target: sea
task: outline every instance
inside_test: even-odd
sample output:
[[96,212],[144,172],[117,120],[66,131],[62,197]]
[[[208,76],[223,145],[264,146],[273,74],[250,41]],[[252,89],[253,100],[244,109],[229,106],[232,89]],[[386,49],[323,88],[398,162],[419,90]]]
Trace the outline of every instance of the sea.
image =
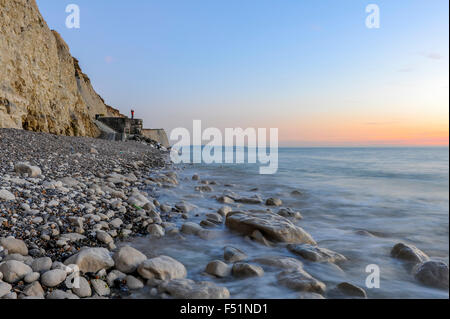
[[[341,282],[349,282],[364,289],[369,298],[449,298],[449,291],[427,287],[418,282],[404,262],[391,257],[390,252],[394,245],[401,242],[415,245],[433,259],[449,262],[449,147],[373,147],[369,148],[279,148],[278,153],[278,172],[270,175],[261,175],[257,164],[177,164],[176,169],[180,184],[173,188],[149,190],[149,194],[162,203],[173,205],[184,201],[195,205],[196,209],[190,213],[189,221],[200,222],[207,213],[215,212],[223,205],[215,199],[228,191],[247,197],[258,195],[263,198],[278,197],[283,201],[283,205],[301,213],[304,219],[292,221],[311,234],[320,247],[328,248],[346,256],[348,261],[337,264],[308,262],[303,260],[305,270],[315,278],[325,283],[329,292]],[[249,261],[258,257],[271,256],[284,256],[301,259],[289,251],[284,244],[275,244],[271,247],[264,246],[228,229],[224,224],[216,228],[218,236],[213,239],[205,240],[192,235],[185,236],[184,240],[167,236],[160,239],[145,237],[132,240],[131,245],[152,256],[168,255],[182,262],[188,270],[188,278],[197,281],[210,281],[229,289],[231,298],[275,298],[284,299],[299,298],[299,292],[281,286],[276,279],[279,269],[265,269],[265,276],[242,279],[234,278],[214,278],[204,272],[206,265],[213,260],[223,260],[223,248],[229,245],[243,250],[249,257]],[[369,265],[375,265],[379,271],[379,287],[367,286]],[[198,174],[201,180],[213,181],[212,192],[199,192],[194,189],[200,182],[191,179],[194,174]],[[151,298],[150,288],[132,294],[132,298]],[[244,210],[261,208],[254,205],[232,205],[234,209]],[[172,221],[179,226],[186,221],[181,217]]]

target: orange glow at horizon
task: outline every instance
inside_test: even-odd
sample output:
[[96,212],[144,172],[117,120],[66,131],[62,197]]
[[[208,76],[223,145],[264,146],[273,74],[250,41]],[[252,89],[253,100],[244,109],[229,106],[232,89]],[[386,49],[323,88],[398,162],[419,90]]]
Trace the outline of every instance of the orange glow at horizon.
[[424,120],[388,122],[370,122],[352,119],[352,121],[336,118],[326,120],[322,119],[319,123],[313,120],[296,123],[289,122],[279,126],[279,136],[280,144],[308,144],[312,145],[316,144],[335,145],[386,145],[399,146],[403,145],[408,146],[449,146],[449,127],[448,118],[434,121],[423,119]]

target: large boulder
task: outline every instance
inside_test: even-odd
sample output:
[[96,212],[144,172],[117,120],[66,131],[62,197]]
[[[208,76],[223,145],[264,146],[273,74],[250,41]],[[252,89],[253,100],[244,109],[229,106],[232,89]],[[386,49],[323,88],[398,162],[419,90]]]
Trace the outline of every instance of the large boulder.
[[441,261],[430,260],[417,265],[413,271],[415,278],[423,284],[427,286],[435,287],[439,288],[448,289],[449,287],[449,268],[447,264]]
[[283,271],[277,276],[278,282],[282,285],[294,290],[312,292],[319,293],[321,294],[325,292],[326,286],[324,283],[312,277],[312,276],[302,269],[290,269]]
[[124,273],[133,273],[141,263],[148,259],[143,253],[129,246],[123,246],[113,255],[113,259],[115,263],[115,267],[120,271]]
[[404,260],[415,263],[420,263],[429,260],[429,258],[426,254],[416,247],[412,245],[408,245],[403,243],[399,243],[395,245],[391,251],[391,256],[395,258]]
[[224,248],[224,260],[228,262],[232,263],[244,260],[248,258],[248,257],[244,252],[237,248],[231,246],[227,246],[225,247]]
[[14,260],[8,260],[0,265],[0,272],[3,273],[3,280],[9,283],[15,283],[22,279],[28,274],[32,272],[32,268],[22,262]]
[[167,293],[174,298],[179,299],[226,299],[230,297],[230,294],[227,288],[218,286],[211,282],[194,282],[193,280],[185,279],[177,279],[163,282],[159,285],[158,289],[160,293]]
[[6,249],[7,249],[9,254],[14,254],[16,253],[24,256],[28,255],[28,249],[24,241],[13,238],[0,238],[0,246],[2,246]]
[[108,250],[104,248],[85,248],[76,254],[68,258],[64,263],[65,265],[69,265],[73,264],[78,266],[80,271],[83,273],[88,273],[90,272],[95,273],[103,269],[108,269],[114,266],[114,261],[111,257]]
[[226,224],[229,228],[245,235],[251,235],[255,230],[259,230],[266,238],[273,241],[291,243],[303,243],[316,245],[316,243],[310,234],[309,234],[300,227],[297,226],[287,219],[271,212],[265,211],[253,211],[251,212],[236,211],[228,213],[226,220]]
[[184,265],[176,260],[168,256],[160,256],[158,257],[149,259],[140,264],[138,268],[138,272],[143,278],[148,279],[168,280],[175,279],[185,278],[187,275],[187,271]]
[[345,261],[346,257],[338,253],[328,249],[315,246],[307,244],[288,244],[288,249],[295,254],[300,256],[307,260],[315,262],[338,262]]

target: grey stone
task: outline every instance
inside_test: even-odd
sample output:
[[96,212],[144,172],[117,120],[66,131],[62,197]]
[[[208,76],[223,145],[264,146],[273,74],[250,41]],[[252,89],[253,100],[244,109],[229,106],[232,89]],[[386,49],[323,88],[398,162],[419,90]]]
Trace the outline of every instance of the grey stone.
[[108,269],[114,266],[114,261],[111,257],[108,250],[104,248],[85,248],[76,254],[68,258],[64,263],[66,265],[72,264],[77,265],[82,273],[86,273],[91,272],[95,273],[102,269]]
[[131,273],[135,271],[140,264],[147,260],[147,258],[144,254],[137,250],[129,246],[123,246],[113,255],[113,259],[115,263],[115,267],[119,270],[124,273]]
[[309,233],[300,228],[287,219],[278,215],[267,211],[251,212],[234,211],[227,214],[226,225],[229,228],[245,235],[251,235],[255,230],[259,230],[264,236],[266,238],[271,241],[291,243],[303,243],[316,245],[316,243]]
[[155,258],[149,259],[143,262],[138,268],[138,272],[143,278],[148,279],[157,278],[155,279],[166,280],[177,279],[186,277],[187,273],[185,266],[181,263],[174,259],[168,256],[160,256]]
[[158,287],[158,291],[163,294],[163,293],[167,293],[174,298],[179,299],[228,299],[230,296],[228,289],[224,287],[220,287],[211,282],[195,282],[191,280],[187,279],[173,279],[175,280],[166,281],[162,282]]
[[239,262],[234,264],[232,268],[232,272],[233,276],[238,277],[260,277],[264,275],[264,270],[259,266],[246,263]]
[[448,289],[449,285],[449,268],[447,264],[441,261],[430,260],[417,265],[413,271],[415,277],[418,281],[427,286],[445,289]]
[[55,287],[62,283],[66,279],[67,275],[67,273],[63,270],[57,269],[53,269],[55,270],[50,270],[44,273],[41,278],[41,283],[47,287]]
[[395,245],[391,251],[391,256],[395,258],[404,260],[415,263],[420,263],[429,260],[429,258],[426,254],[416,247],[412,245],[408,245],[403,243],[399,243]]
[[221,278],[225,277],[229,275],[231,271],[230,266],[225,263],[219,260],[214,260],[214,261],[209,262],[205,269],[206,274],[207,273],[215,276]]
[[291,244],[287,246],[290,251],[295,254],[298,255],[307,260],[315,262],[341,262],[347,260],[343,255],[328,249],[315,246],[307,244]]
[[13,254],[16,253],[24,256],[28,255],[28,249],[24,241],[18,239],[12,238],[0,238],[0,246],[2,246],[6,249],[7,249],[9,254]]

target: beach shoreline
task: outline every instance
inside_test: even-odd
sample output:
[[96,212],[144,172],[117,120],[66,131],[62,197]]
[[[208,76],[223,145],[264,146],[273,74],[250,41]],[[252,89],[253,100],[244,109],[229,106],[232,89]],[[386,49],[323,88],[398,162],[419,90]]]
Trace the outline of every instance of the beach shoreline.
[[[0,206],[1,210],[0,249],[0,298],[10,299],[143,298],[232,298],[237,296],[247,298],[270,298],[274,283],[277,287],[272,294],[294,298],[365,298],[373,294],[347,266],[361,258],[336,240],[331,241],[313,229],[316,218],[306,210],[305,215],[297,209],[296,201],[305,202],[304,189],[264,190],[268,185],[253,186],[249,181],[236,179],[239,185],[229,184],[231,176],[223,178],[200,167],[183,167],[171,165],[167,151],[157,150],[154,146],[134,141],[120,142],[81,137],[69,137],[9,129],[0,129]],[[445,284],[446,264],[433,259],[413,245],[397,246],[395,239],[386,241],[375,232],[362,230],[354,233],[358,241],[370,240],[390,247],[385,257],[399,264],[414,267],[414,274],[405,272],[404,276],[431,286]],[[71,287],[66,281],[74,275],[69,265],[77,265],[82,288]],[[438,284],[425,274],[441,265],[443,269]],[[267,292],[257,294],[261,288]],[[221,174],[227,176],[230,170]]]

